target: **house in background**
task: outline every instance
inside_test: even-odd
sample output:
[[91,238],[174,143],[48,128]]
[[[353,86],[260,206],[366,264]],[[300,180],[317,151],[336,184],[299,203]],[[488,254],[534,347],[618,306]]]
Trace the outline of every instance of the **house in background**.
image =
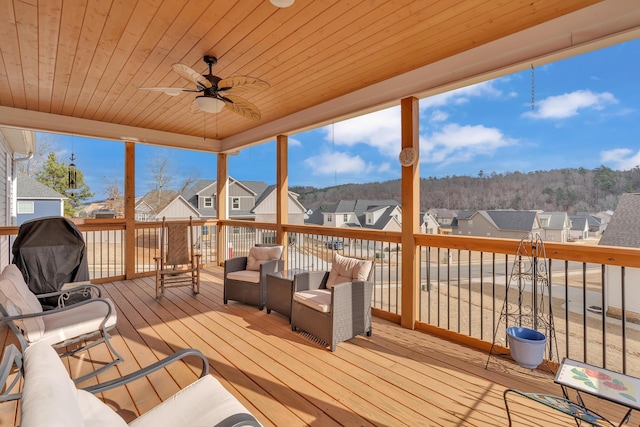
[[[18,163],[29,160],[36,149],[36,138],[34,132],[12,128],[8,128],[0,127],[0,175],[5,178],[5,185],[0,186],[0,210],[5,214],[0,216],[0,226],[6,226],[17,225],[17,171]],[[0,258],[3,260],[10,258],[2,253],[2,248],[10,246],[1,245],[0,248]],[[0,267],[4,267],[4,262]]]
[[458,215],[457,211],[447,209],[437,208],[428,209],[423,218],[423,222],[427,222],[426,214],[429,214],[436,220],[439,225],[439,229],[443,232],[450,232],[452,224],[457,216]]
[[521,239],[531,233],[540,233],[541,229],[537,211],[495,210],[481,210],[471,213],[467,211],[458,212],[457,220],[452,225],[452,233],[457,235],[517,239]]
[[584,218],[586,221],[588,232],[588,237],[598,237],[602,234],[606,227],[606,225],[611,217],[611,216],[602,215],[598,214],[582,213],[575,214],[569,218],[573,221],[579,218]]
[[[613,246],[633,248],[640,248],[640,193],[628,193],[622,195],[612,216],[599,242],[603,246]],[[617,318],[622,318],[622,290],[621,280],[622,274],[620,266],[606,265],[605,270],[605,302],[607,315]],[[640,269],[626,266],[624,274],[626,291],[624,297],[627,320],[640,324]]]
[[137,221],[160,221],[164,217],[168,219],[187,219],[190,217],[199,218],[199,212],[182,196],[172,190],[153,190],[137,199],[135,205],[135,213]]
[[540,223],[541,230],[540,231],[540,236],[544,242],[553,242],[566,243],[569,239],[571,228],[571,223],[566,212],[538,212],[538,216]]
[[307,224],[319,225],[329,227],[354,227],[368,229],[373,229],[387,231],[401,231],[402,215],[402,211],[399,203],[394,200],[368,200],[358,199],[356,200],[342,200],[329,207],[316,209],[313,213],[306,221]]
[[69,198],[39,182],[29,176],[22,174],[18,174],[16,182],[17,183],[16,202],[16,225],[20,225],[27,221],[34,219],[53,216],[64,216],[64,201]]
[[440,224],[434,216],[430,213],[425,213],[422,216],[422,223],[420,226],[420,232],[426,234],[440,234]]
[[[136,200],[135,210],[137,221],[152,221],[161,220],[163,216],[168,219],[186,219],[190,217],[202,219],[212,219],[217,218],[216,205],[217,190],[216,181],[210,180],[202,180],[197,182],[181,195],[172,190],[153,190]],[[229,177],[229,218],[265,222],[276,222],[276,198],[275,185],[269,186],[265,182],[255,181],[240,181]],[[297,194],[289,191],[289,224],[303,224],[306,210],[298,200]]]
[[[254,221],[276,223],[276,205],[277,201],[276,196],[276,185],[271,185],[265,189],[255,202],[255,205],[251,211],[254,215]],[[289,191],[288,210],[288,223],[293,224],[300,225],[304,224],[304,220],[306,215],[306,210],[302,204],[298,201],[298,194]]]
[[582,216],[572,216],[568,218],[571,220],[570,239],[573,240],[582,240],[588,238],[588,222],[586,217]]

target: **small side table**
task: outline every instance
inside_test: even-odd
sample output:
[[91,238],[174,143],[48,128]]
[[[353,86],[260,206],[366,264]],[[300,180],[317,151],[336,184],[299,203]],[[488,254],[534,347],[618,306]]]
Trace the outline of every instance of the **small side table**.
[[272,309],[288,317],[291,321],[291,312],[294,283],[298,274],[306,272],[306,270],[300,269],[291,269],[267,274],[266,281],[266,310],[269,315]]

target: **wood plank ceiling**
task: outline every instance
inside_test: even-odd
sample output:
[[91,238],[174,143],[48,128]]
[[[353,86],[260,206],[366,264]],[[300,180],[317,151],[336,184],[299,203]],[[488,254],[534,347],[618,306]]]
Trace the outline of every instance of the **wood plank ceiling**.
[[[378,84],[536,26],[600,2],[596,0],[521,0],[515,1],[469,0],[426,1],[422,0],[297,0],[292,7],[277,9],[267,0],[39,0],[3,0],[0,4],[0,125],[92,135],[114,139],[125,139],[193,149],[217,151],[241,148],[328,119],[327,113],[311,115],[301,121],[300,114]],[[205,53],[219,58],[212,72],[222,78],[239,75],[258,77],[270,83],[270,89],[245,95],[263,114],[259,121],[251,121],[226,109],[218,114],[190,113],[190,105],[196,94],[186,92],[174,97],[137,89],[152,86],[193,87],[171,70],[172,63],[180,62],[206,75],[207,67],[202,59]],[[358,105],[359,110],[371,109],[414,93],[391,93],[385,98]],[[604,3],[627,4],[627,0],[608,0]],[[343,116],[358,111],[340,111]]]

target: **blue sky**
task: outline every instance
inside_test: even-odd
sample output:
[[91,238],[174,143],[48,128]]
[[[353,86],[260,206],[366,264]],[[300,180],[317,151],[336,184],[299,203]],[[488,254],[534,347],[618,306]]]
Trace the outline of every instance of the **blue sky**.
[[[484,174],[558,169],[566,167],[591,169],[604,165],[616,170],[628,170],[640,164],[640,39],[535,68],[535,109],[531,109],[532,87],[532,71],[528,70],[426,99],[420,101],[420,171],[422,177]],[[289,185],[332,186],[337,184],[385,181],[399,178],[401,173],[398,157],[400,149],[400,107],[388,109],[289,137]],[[54,143],[60,160],[67,162],[72,148],[76,157],[75,163],[98,199],[105,197],[105,178],[123,179],[124,143],[55,135],[46,135]],[[179,188],[190,173],[201,179],[216,179],[216,155],[136,145],[136,194],[141,195],[153,188],[149,176],[144,172],[151,159],[159,155],[171,158],[174,188]],[[244,150],[229,159],[230,176],[242,180],[260,180],[272,185],[275,181],[275,141]]]

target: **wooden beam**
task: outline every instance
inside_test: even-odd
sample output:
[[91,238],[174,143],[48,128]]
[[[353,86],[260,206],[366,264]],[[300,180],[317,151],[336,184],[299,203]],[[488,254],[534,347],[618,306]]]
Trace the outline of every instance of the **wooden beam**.
[[[216,205],[218,220],[228,220],[228,154],[222,153],[217,155],[217,180],[216,184],[217,188]],[[218,265],[223,265],[227,255],[227,244],[226,240],[225,227],[221,225],[218,225],[217,230],[217,259]]]
[[[282,225],[288,224],[288,137],[280,134],[277,138],[277,167],[276,198],[277,196],[276,217],[277,230],[276,237],[276,242],[286,248],[287,244],[287,234]],[[283,252],[283,259],[286,266],[287,264],[287,250]]]
[[401,234],[402,252],[402,304],[401,325],[406,328],[413,329],[419,313],[419,278],[417,254],[417,247],[413,235],[419,232],[419,209],[420,203],[419,192],[419,103],[417,98],[411,97],[401,100],[401,141],[402,149],[409,148],[415,148],[418,158],[412,165],[402,167],[401,179],[402,197],[402,230]]
[[125,227],[125,277],[128,279],[134,278],[136,272],[135,265],[136,243],[135,214],[135,142],[126,141],[125,144],[125,165],[124,188],[124,205]]

